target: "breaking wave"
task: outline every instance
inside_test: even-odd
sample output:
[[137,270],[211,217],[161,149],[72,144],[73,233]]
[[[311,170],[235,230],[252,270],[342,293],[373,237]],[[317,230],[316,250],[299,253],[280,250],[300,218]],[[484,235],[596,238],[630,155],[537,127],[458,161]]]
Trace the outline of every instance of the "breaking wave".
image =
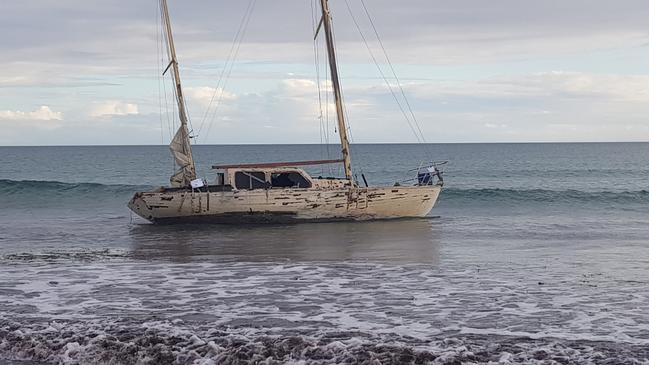
[[129,185],[120,185],[93,183],[68,183],[53,181],[23,180],[19,181],[2,179],[0,182],[0,196],[9,196],[19,194],[25,194],[38,192],[43,193],[47,193],[59,195],[86,194],[94,194],[98,193],[111,194],[123,194],[132,192],[139,188],[151,188],[147,186]]
[[118,185],[94,183],[67,183],[56,181],[23,180],[19,181],[2,179],[0,182],[0,202],[2,202],[8,207],[17,207],[34,206],[38,207],[51,206],[63,206],[91,200],[93,200],[100,204],[106,201],[116,201],[122,202],[135,192],[151,189],[151,186],[128,185]]
[[86,262],[91,261],[106,261],[112,259],[121,259],[129,257],[130,253],[126,250],[114,249],[101,249],[99,250],[85,249],[79,250],[59,250],[57,251],[53,250],[42,252],[25,252],[0,255],[0,262],[4,260],[12,262],[30,262],[39,261],[44,262],[67,261],[82,261]]
[[[649,203],[649,190],[627,191],[607,191],[591,192],[576,190],[526,189],[499,189],[495,188],[471,189],[445,188],[440,196],[440,201],[445,205],[480,203],[504,204],[513,203],[563,203],[567,204],[596,202],[606,204]],[[65,204],[66,201],[77,201],[85,199],[102,200],[114,198],[126,199],[136,191],[152,190],[152,186],[90,183],[68,183],[56,181],[42,181],[28,180],[18,181],[5,179],[0,181],[0,199],[9,201],[18,200],[21,204],[25,203],[25,197],[37,196],[40,203],[57,202]]]
[[521,189],[461,189],[449,188],[444,190],[440,196],[440,199],[445,202],[451,202],[455,201],[464,202],[482,202],[505,203],[531,202],[538,203],[587,203],[591,202],[608,203],[645,203],[649,202],[649,190],[629,191],[621,191],[617,192],[609,191],[589,192],[577,190]]

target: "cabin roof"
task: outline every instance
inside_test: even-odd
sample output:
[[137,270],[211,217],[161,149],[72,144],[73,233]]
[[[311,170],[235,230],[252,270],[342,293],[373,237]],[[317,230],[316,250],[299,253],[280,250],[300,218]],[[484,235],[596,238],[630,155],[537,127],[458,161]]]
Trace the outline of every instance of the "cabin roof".
[[317,160],[305,161],[283,162],[261,163],[232,164],[228,165],[213,165],[211,169],[220,169],[243,168],[264,168],[287,167],[303,166],[316,165],[329,164],[340,163],[344,161],[343,159],[332,159],[330,160]]

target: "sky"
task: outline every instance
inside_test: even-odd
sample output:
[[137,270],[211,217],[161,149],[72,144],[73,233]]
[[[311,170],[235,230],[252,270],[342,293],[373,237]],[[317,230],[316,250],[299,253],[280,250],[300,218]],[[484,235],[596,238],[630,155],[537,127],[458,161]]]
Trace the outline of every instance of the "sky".
[[[556,0],[534,1],[508,0],[363,0],[371,17],[364,12],[362,0],[330,0],[335,32],[341,78],[353,143],[558,142],[649,141],[649,3],[645,0]],[[160,76],[166,65],[157,0],[43,0],[35,1],[2,1],[0,10],[0,145],[84,145],[167,144],[177,124],[169,75]],[[338,138],[320,33],[314,45],[314,10],[319,18],[318,0],[168,0],[179,62],[195,143],[204,144],[305,143],[336,142]],[[388,63],[369,20],[373,21],[393,68]],[[241,43],[233,42],[243,20]],[[226,62],[235,53],[235,63]],[[248,23],[244,16],[251,9]]]

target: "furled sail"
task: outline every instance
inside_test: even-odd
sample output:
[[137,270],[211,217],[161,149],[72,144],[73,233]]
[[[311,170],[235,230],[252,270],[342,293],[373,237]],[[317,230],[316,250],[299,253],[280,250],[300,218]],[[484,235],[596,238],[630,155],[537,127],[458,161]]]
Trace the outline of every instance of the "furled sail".
[[192,180],[196,179],[195,169],[192,155],[188,130],[186,124],[182,124],[175,135],[170,144],[170,149],[171,151],[178,169],[170,179],[171,187],[182,187],[189,186]]

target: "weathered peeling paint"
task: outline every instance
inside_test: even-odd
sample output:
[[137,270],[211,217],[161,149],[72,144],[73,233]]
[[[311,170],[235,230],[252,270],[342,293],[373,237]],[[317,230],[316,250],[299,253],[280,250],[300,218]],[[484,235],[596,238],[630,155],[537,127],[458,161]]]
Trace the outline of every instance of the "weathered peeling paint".
[[261,220],[268,219],[262,215],[280,214],[296,220],[356,220],[383,219],[401,217],[421,217],[427,215],[433,207],[441,190],[440,186],[413,186],[396,189],[390,188],[351,188],[267,189],[209,192],[151,192],[135,194],[129,205],[133,211],[144,218],[154,222],[171,219],[199,218],[219,222],[225,217],[232,218],[242,213],[259,215]]

